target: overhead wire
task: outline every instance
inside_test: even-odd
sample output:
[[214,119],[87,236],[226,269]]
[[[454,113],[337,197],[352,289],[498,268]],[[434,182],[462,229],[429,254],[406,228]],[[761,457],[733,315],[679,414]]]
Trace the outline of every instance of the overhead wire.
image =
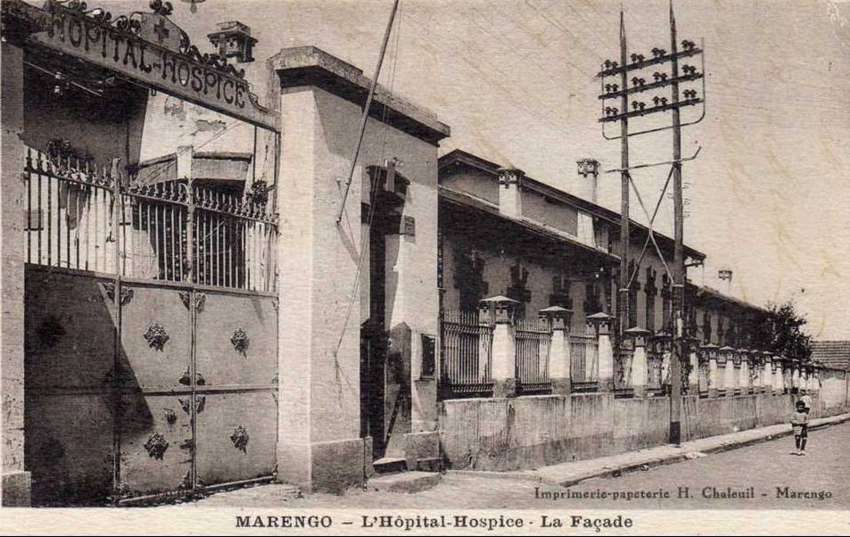
[[[361,231],[360,250],[353,283],[346,308],[346,312],[338,340],[333,355],[337,356],[347,330],[354,304],[359,300],[360,279],[367,252],[368,236],[364,237]],[[393,23],[388,30],[392,31],[392,26],[396,25],[396,40],[393,52],[388,87],[391,95],[394,91],[397,62],[399,53],[400,33],[402,14],[402,5],[399,0],[397,8],[398,12],[394,18]],[[375,173],[370,183],[369,199],[368,230],[372,229],[374,218],[376,212],[375,201],[379,185],[380,173]],[[381,148],[379,152],[379,162],[384,162],[388,130],[384,127],[381,132]],[[385,126],[388,118],[388,104],[383,101],[381,124]],[[377,78],[374,82],[377,87]]]

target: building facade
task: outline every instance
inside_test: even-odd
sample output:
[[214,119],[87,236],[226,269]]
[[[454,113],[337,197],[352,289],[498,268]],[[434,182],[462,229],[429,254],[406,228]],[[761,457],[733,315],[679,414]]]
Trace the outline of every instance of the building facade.
[[[115,17],[81,3],[49,0],[42,8],[20,0],[2,2],[2,287],[3,505],[118,505],[277,479],[310,490],[343,491],[386,469],[513,468],[596,456],[667,442],[671,292],[663,261],[651,251],[631,272],[628,326],[616,326],[619,214],[464,151],[438,154],[451,129],[432,113],[377,85],[370,110],[363,112],[372,83],[357,67],[314,47],[285,48],[263,60],[248,27],[230,20],[211,33],[206,55],[172,19],[167,4],[152,1],[150,10]],[[834,413],[847,405],[846,380],[834,375],[820,380],[810,366],[754,348],[753,330],[764,310],[693,284],[688,287],[690,346],[686,405],[689,439],[784,420],[796,387],[815,388],[818,414]],[[639,252],[650,231],[634,222],[629,242]],[[672,255],[672,240],[655,234],[665,256]],[[705,254],[687,247],[689,262],[698,264]],[[355,154],[363,117],[366,133]]]

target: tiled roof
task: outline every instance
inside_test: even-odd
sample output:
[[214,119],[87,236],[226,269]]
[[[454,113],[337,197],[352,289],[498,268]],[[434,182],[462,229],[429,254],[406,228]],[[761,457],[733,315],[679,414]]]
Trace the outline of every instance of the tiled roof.
[[839,341],[812,341],[812,360],[823,364],[828,367],[842,369],[846,370],[850,369],[850,340],[843,340]]

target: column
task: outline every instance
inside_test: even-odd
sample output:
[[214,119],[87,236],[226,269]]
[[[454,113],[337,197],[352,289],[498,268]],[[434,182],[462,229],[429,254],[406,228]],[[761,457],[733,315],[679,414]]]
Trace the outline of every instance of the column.
[[571,358],[568,334],[573,311],[556,305],[539,311],[542,318],[546,318],[552,331],[549,352],[549,376],[552,386],[552,393],[562,395],[569,395],[571,391]]
[[749,363],[750,357],[750,350],[744,350],[741,355],[741,363],[739,380],[739,384],[742,394],[749,394],[751,384]]
[[770,393],[772,390],[772,355],[767,351],[762,351],[761,362],[761,389],[763,393]]
[[691,395],[698,395],[699,391],[699,360],[698,356],[699,342],[698,338],[693,338],[689,338],[689,358],[690,370],[688,376],[688,393]]
[[613,391],[614,387],[613,371],[613,349],[611,339],[611,329],[613,317],[603,312],[587,316],[587,322],[594,327],[598,341],[598,379],[599,391]]
[[704,358],[708,363],[707,391],[709,397],[716,397],[719,382],[717,364],[717,346],[713,344],[706,344],[701,347],[701,349],[704,354]]
[[782,394],[784,390],[784,385],[782,361],[781,356],[773,356],[772,361],[772,368],[773,374],[772,378],[773,382],[772,386],[774,394]]
[[733,357],[735,350],[734,348],[727,346],[723,346],[719,351],[720,358],[719,362],[723,364],[724,367],[722,377],[722,382],[718,389],[725,390],[725,396],[733,396],[735,391],[734,372],[734,364]]
[[654,336],[655,352],[661,352],[660,382],[660,386],[664,394],[669,394],[671,382],[670,375],[672,351],[672,335],[663,330]]
[[[2,360],[2,438],[2,506],[30,506],[31,477],[24,464],[24,279],[25,243],[23,229],[25,205],[25,185],[22,179],[25,162],[25,148],[21,139],[24,130],[23,109],[23,50],[9,40],[2,43],[2,136],[2,187],[0,217],[0,239],[2,243],[2,268],[0,272],[0,287],[2,294],[2,310],[0,314],[0,332]],[[4,31],[12,31],[7,26],[4,19]]]
[[517,393],[514,322],[514,313],[517,301],[504,296],[494,296],[481,301],[481,310],[487,308],[495,323],[492,343],[491,372],[494,385],[494,397],[514,397]]
[[648,373],[648,366],[646,349],[647,339],[650,334],[648,330],[638,327],[634,327],[624,331],[625,337],[632,339],[634,344],[634,351],[632,360],[631,375],[630,381],[635,397],[646,397],[647,393]]
[[372,460],[370,439],[361,437],[360,392],[360,340],[361,310],[356,304],[349,310],[350,301],[360,301],[351,287],[358,271],[359,252],[368,242],[368,234],[361,234],[361,181],[355,179],[345,203],[343,218],[337,225],[341,202],[340,186],[335,179],[345,173],[345,156],[338,159],[324,158],[333,142],[326,139],[340,133],[327,130],[327,125],[353,125],[350,130],[356,132],[355,110],[348,116],[333,117],[334,112],[320,110],[314,88],[282,93],[280,100],[282,140],[277,194],[277,210],[282,216],[278,246],[279,297],[278,336],[279,399],[277,460],[279,480],[297,485],[306,491],[338,492],[363,483]]
[[794,360],[792,364],[791,375],[791,392],[795,394],[799,392],[800,380],[800,366],[798,361]]

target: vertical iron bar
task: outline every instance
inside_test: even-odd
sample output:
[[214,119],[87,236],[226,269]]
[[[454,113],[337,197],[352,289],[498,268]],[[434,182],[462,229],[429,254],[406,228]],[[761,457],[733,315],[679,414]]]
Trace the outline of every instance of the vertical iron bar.
[[39,213],[39,223],[37,233],[38,264],[42,264],[42,234],[44,217],[43,210],[43,196],[42,189],[43,175],[41,174],[42,162],[40,152],[37,155],[37,171],[36,175],[37,179],[37,205]]
[[[113,336],[113,421],[112,425],[113,431],[113,497],[116,501],[121,493],[120,487],[121,479],[121,428],[123,409],[121,390],[121,383],[123,375],[120,356],[122,325],[123,320],[121,299],[122,293],[122,280],[118,265],[118,247],[117,242],[113,254],[113,261],[115,265],[113,306],[116,312],[116,321]],[[113,159],[111,173],[112,200],[113,204],[112,219],[113,229],[117,229],[118,221],[118,209],[116,205],[121,204],[120,197],[120,186],[117,179],[117,159]]]
[[52,265],[52,189],[53,175],[47,175],[47,199],[48,213],[47,244],[47,265]]
[[27,186],[27,221],[26,225],[27,237],[27,262],[32,263],[32,210],[32,175],[31,170],[32,166],[31,149],[27,147],[25,175],[25,179]]

